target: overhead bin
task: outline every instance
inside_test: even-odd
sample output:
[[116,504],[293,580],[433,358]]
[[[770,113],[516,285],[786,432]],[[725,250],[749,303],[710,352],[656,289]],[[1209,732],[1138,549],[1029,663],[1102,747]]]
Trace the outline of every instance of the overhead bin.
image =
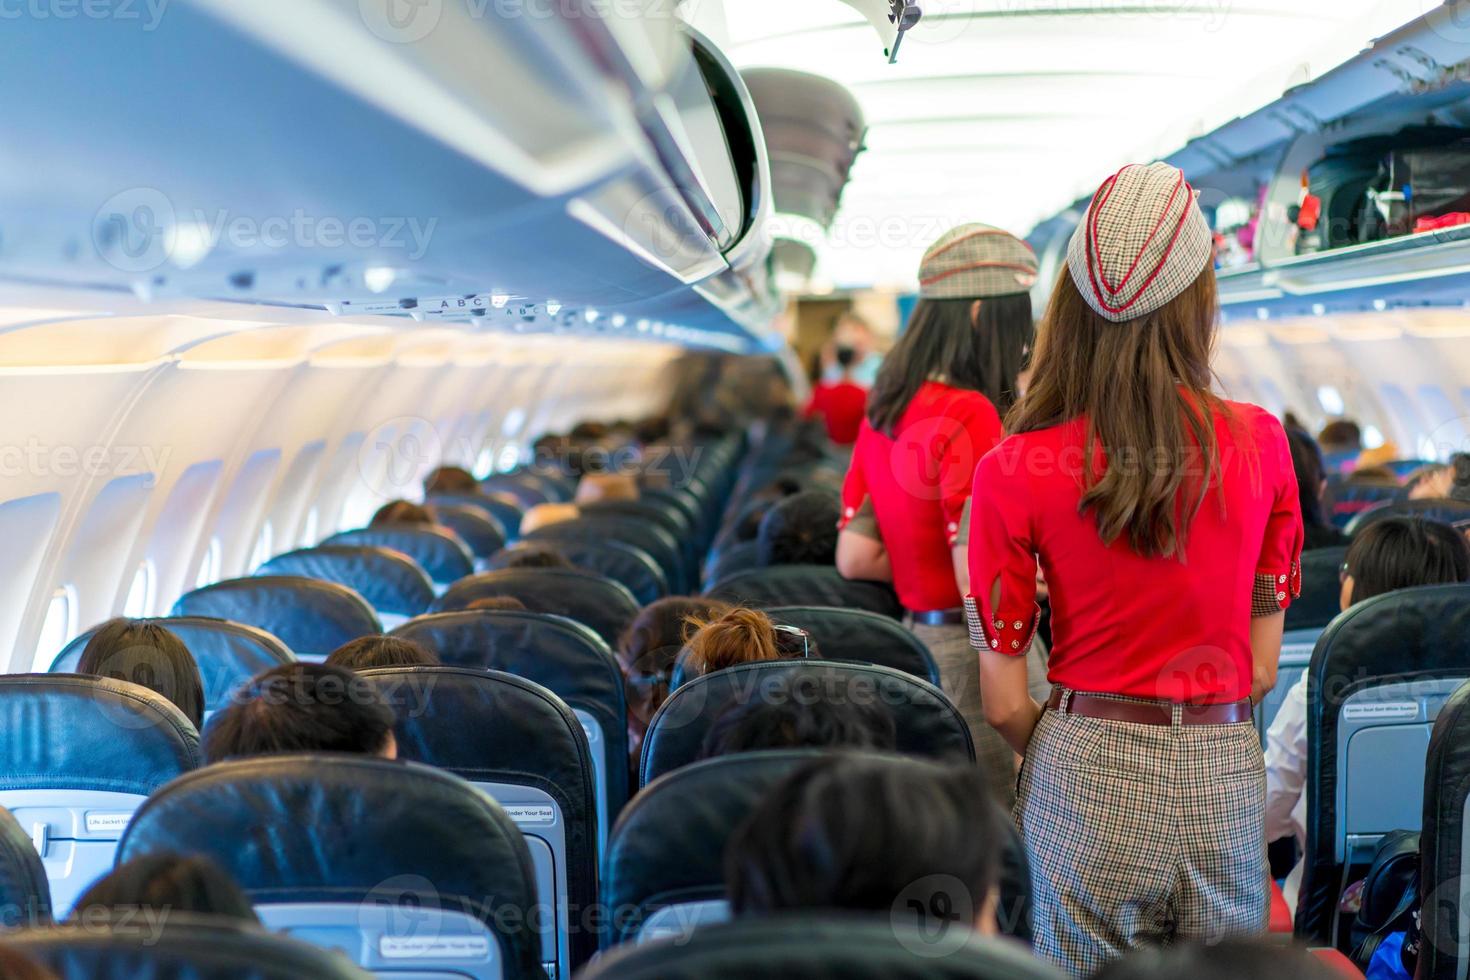
[[393,0],[193,0],[169,5],[157,19],[91,18],[21,18],[8,22],[0,85],[31,94],[0,121],[0,279],[131,290],[143,296],[183,296],[469,321],[523,331],[641,331],[734,349],[761,341],[775,310],[775,291],[758,275],[770,251],[760,235],[769,183],[758,122],[739,77],[720,56],[657,3],[637,17],[602,15],[596,3],[520,4],[510,14],[498,3],[393,4]]

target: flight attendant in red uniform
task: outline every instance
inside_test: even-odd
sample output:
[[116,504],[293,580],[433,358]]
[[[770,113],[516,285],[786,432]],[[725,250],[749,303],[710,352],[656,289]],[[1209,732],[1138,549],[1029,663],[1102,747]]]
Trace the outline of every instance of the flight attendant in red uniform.
[[[987,718],[1024,757],[1015,810],[1031,861],[1037,949],[1077,976],[1132,947],[1189,938],[1208,940],[1265,929],[1267,906],[1263,754],[1251,720],[1251,705],[1274,685],[1285,609],[1299,591],[1302,524],[1289,447],[1281,425],[1260,407],[1223,400],[1211,392],[1210,359],[1218,315],[1210,231],[1182,174],[1166,164],[1127,167],[1103,183],[1078,227],[1041,326],[1026,394],[1008,417],[1009,437],[976,467],[970,540],[970,629],[979,655]],[[1038,559],[1049,587],[1053,637],[1049,671],[1054,687],[1045,709],[1029,695],[1021,655],[1036,627],[1035,570]]]
[[962,603],[965,552],[955,548],[976,462],[1001,439],[1000,413],[1012,404],[1034,333],[1029,291],[1036,278],[1036,258],[1025,243],[1003,230],[971,223],[946,232],[925,254],[919,271],[920,298],[902,335],[885,359],[874,384],[844,486],[844,530],[839,539],[838,568],[850,578],[890,579],[907,611],[908,627],[928,646],[940,669],[943,688],[970,724],[978,758],[999,798],[1008,804],[1014,788],[1014,753],[984,720],[978,671],[964,622]]

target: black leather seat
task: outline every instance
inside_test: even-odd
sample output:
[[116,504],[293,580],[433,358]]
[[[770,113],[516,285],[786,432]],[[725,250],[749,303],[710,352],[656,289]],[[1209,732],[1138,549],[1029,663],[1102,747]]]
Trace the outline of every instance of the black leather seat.
[[1341,587],[1340,570],[1346,555],[1346,545],[1307,550],[1301,554],[1302,594],[1292,602],[1285,615],[1285,630],[1290,631],[1325,628],[1339,612]]
[[712,530],[705,518],[703,500],[688,488],[663,487],[651,488],[644,487],[640,492],[640,499],[646,502],[657,503],[667,508],[676,510],[686,518],[696,537],[696,541],[702,551],[712,538]]
[[[268,928],[309,940],[345,945],[360,965],[381,973],[384,965],[422,975],[502,976],[510,980],[540,980],[540,946],[531,917],[536,901],[531,856],[519,830],[499,805],[461,778],[427,766],[354,755],[306,754],[263,756],[215,764],[178,779],[157,792],[138,812],[117,850],[120,862],[151,853],[175,851],[210,856],[242,886]],[[427,938],[435,944],[396,962],[383,952]]]
[[492,570],[503,568],[517,553],[540,548],[551,548],[562,555],[575,566],[613,580],[626,587],[640,606],[649,604],[669,594],[667,578],[660,566],[646,553],[635,547],[615,540],[600,541],[567,539],[554,543],[522,542],[504,549],[491,557],[487,567]]
[[475,559],[487,557],[505,546],[508,538],[506,532],[497,520],[479,507],[444,503],[434,505],[436,522],[453,531],[468,547]]
[[774,622],[805,629],[815,641],[823,659],[830,661],[853,661],[889,667],[906,672],[938,686],[940,682],[939,669],[927,647],[912,633],[889,617],[859,609],[806,606],[785,606],[766,610]]
[[679,595],[693,588],[692,569],[688,567],[681,543],[666,528],[635,518],[613,514],[583,516],[542,527],[523,535],[521,540],[540,542],[555,546],[558,542],[567,540],[618,541],[636,547],[650,555],[665,573],[672,591]]
[[515,499],[524,510],[545,503],[569,502],[573,496],[563,481],[555,480],[524,470],[511,473],[494,474],[480,481],[480,487],[483,492],[506,494]]
[[580,622],[592,629],[610,646],[615,645],[624,629],[638,613],[639,604],[625,587],[609,578],[586,571],[572,569],[516,568],[487,572],[461,580],[436,599],[432,607],[435,612],[463,610],[476,599],[498,596],[510,596],[520,600],[531,611],[563,616]]
[[393,631],[393,635],[418,642],[436,653],[446,666],[504,671],[542,685],[560,697],[578,716],[590,742],[599,790],[599,825],[602,837],[629,797],[627,711],[622,673],[609,647],[590,628],[563,617],[528,612],[468,611],[432,614],[413,620]]
[[710,926],[700,930],[684,943],[654,943],[613,951],[583,975],[582,980],[748,980],[757,976],[786,980],[1060,980],[1064,976],[1012,942],[985,938],[957,926],[937,932],[889,922],[887,918],[820,916],[785,914]]
[[[645,786],[658,777],[695,761],[709,728],[730,706],[763,697],[839,698],[880,703],[891,710],[895,719],[898,753],[938,759],[974,760],[974,750],[969,730],[958,711],[938,688],[902,671],[874,665],[811,660],[779,660],[743,664],[698,677],[676,689],[652,719],[643,743],[639,783]],[[789,689],[794,675],[801,688],[795,691]]]
[[[223,619],[190,616],[160,618],[151,620],[172,630],[189,649],[199,667],[204,689],[206,713],[223,707],[232,691],[240,684],[261,672],[294,661],[294,654],[278,639],[263,629]],[[50,673],[74,673],[87,643],[95,632],[95,627],[77,637],[63,649],[49,669]]]
[[155,928],[141,928],[135,923],[68,925],[47,929],[32,930],[5,936],[5,945],[49,968],[61,980],[310,980],[367,980],[371,977],[339,952],[321,948],[244,923],[236,923],[224,918],[172,912]]
[[481,509],[489,516],[495,519],[503,530],[507,541],[514,541],[519,535],[520,523],[524,509],[512,498],[503,494],[479,493],[438,493],[429,495],[426,499],[426,503],[432,506],[446,505],[475,507]]
[[1470,585],[1438,585],[1386,593],[1357,604],[1336,618],[1317,641],[1308,670],[1307,838],[1303,878],[1295,923],[1297,936],[1317,941],[1327,941],[1345,872],[1367,862],[1380,835],[1396,829],[1417,829],[1422,818],[1423,765],[1431,720],[1455,688],[1470,676]]
[[434,598],[433,583],[424,570],[411,558],[402,552],[374,546],[323,545],[293,551],[273,557],[257,570],[256,575],[294,575],[334,582],[351,588],[364,598],[378,613],[408,618],[425,612]]
[[0,809],[0,930],[50,925],[52,918],[50,887],[43,863],[30,836],[8,810]]
[[731,541],[711,554],[703,574],[703,583],[706,588],[710,587],[731,577],[738,573],[762,568],[758,541]]
[[300,576],[263,576],[225,580],[187,593],[174,604],[172,617],[210,617],[244,623],[264,630],[279,639],[300,659],[320,659],[351,639],[383,632],[381,623],[370,604],[360,595],[344,585]]
[[1401,494],[1401,488],[1392,486],[1346,484],[1340,477],[1329,477],[1329,484],[1326,496],[1326,505],[1331,524],[1345,529],[1355,521],[1361,514],[1394,501]]
[[705,595],[729,602],[763,609],[793,605],[834,607],[866,610],[900,620],[904,611],[893,589],[885,583],[849,580],[842,577],[834,567],[807,565],[778,565],[738,572],[707,589]]
[[200,764],[199,736],[193,725],[170,701],[148,689],[130,683],[73,674],[0,675],[0,806],[9,809],[43,860],[56,913],[64,915],[84,888],[111,867],[123,828],[144,799],[161,786]]
[[1397,500],[1368,509],[1356,515],[1344,530],[1352,536],[1374,523],[1388,517],[1417,517],[1450,525],[1464,531],[1470,525],[1470,503],[1448,499],[1422,499],[1418,500]]
[[1466,869],[1467,801],[1470,797],[1470,683],[1459,687],[1439,712],[1429,744],[1425,775],[1419,894],[1421,898],[1420,929],[1422,939],[1417,976],[1420,980],[1461,980],[1470,970],[1470,949],[1466,943],[1463,923],[1470,906],[1470,876]]
[[695,524],[680,510],[660,501],[642,498],[635,500],[618,500],[598,502],[579,506],[580,513],[583,518],[596,518],[610,516],[619,516],[642,524],[659,526],[673,536],[680,548],[682,566],[686,572],[691,572],[698,567],[700,548],[695,529]]
[[406,554],[419,564],[434,582],[441,585],[451,583],[473,572],[473,556],[464,542],[446,529],[433,526],[406,524],[388,524],[339,532],[323,541],[323,545],[363,545],[389,548]]
[[501,671],[442,666],[389,668],[360,671],[360,675],[378,688],[396,709],[398,757],[449,771],[484,789],[504,807],[528,839],[537,873],[538,895],[553,912],[545,917],[543,959],[562,962],[564,974],[587,960],[597,949],[596,935],[584,928],[571,929],[569,916],[596,904],[598,880],[597,804],[590,748],[580,723],[567,704],[545,687]]

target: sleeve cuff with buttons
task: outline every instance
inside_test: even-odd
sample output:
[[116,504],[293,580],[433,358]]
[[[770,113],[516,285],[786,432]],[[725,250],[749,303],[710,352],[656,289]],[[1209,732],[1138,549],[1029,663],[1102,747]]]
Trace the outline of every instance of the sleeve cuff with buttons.
[[1293,561],[1287,571],[1274,573],[1258,572],[1255,576],[1252,598],[1252,617],[1257,618],[1276,615],[1289,607],[1292,600],[1301,595],[1301,568],[1300,561]]
[[1014,615],[1007,617],[999,614],[992,620],[986,618],[975,596],[969,595],[964,598],[964,606],[971,645],[978,650],[991,650],[1014,656],[1023,655],[1029,650],[1039,625],[1040,609],[1033,603],[1029,616]]

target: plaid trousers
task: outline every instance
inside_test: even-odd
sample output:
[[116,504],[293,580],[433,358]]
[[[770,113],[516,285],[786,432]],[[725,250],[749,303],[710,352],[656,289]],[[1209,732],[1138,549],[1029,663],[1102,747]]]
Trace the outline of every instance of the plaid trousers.
[[1265,781],[1262,749],[1253,725],[1154,726],[1046,712],[1042,716],[1027,752],[1014,811],[1032,867],[1035,946],[1038,952],[1075,976],[1085,976],[1130,948],[1187,939],[1215,942],[1226,937],[1265,931],[1268,909],[1266,844],[1264,829]]

